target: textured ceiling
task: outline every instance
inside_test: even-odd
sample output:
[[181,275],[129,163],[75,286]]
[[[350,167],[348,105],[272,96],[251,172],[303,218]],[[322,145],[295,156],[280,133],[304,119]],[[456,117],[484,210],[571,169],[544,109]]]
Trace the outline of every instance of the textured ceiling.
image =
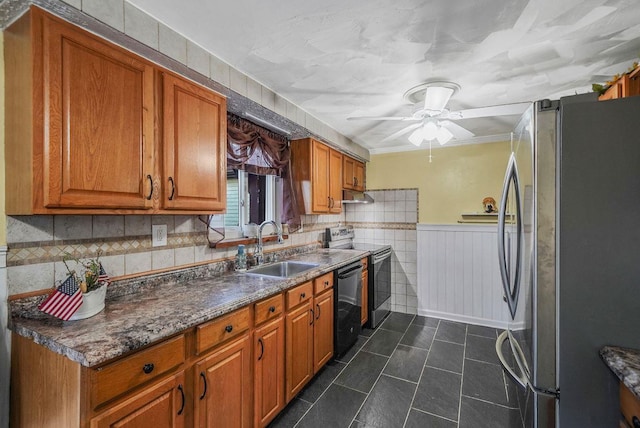
[[[373,152],[403,150],[412,147],[405,136],[384,143],[380,140],[407,125],[402,122],[347,121],[349,116],[410,115],[413,107],[401,97],[409,88],[426,81],[447,80],[460,84],[461,89],[450,101],[448,107],[453,110],[520,102],[587,92],[593,82],[603,83],[613,75],[626,70],[640,54],[640,0],[355,0],[325,0],[316,2],[295,0],[262,1],[254,0],[215,1],[127,0],[228,63],[276,92]],[[501,118],[463,119],[456,122],[481,137],[508,134],[518,117],[506,116]]]

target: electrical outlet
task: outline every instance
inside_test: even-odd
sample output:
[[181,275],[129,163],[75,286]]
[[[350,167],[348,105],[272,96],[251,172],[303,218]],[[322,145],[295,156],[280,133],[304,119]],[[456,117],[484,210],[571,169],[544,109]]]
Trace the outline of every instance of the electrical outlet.
[[152,225],[152,247],[165,246],[167,245],[167,225]]

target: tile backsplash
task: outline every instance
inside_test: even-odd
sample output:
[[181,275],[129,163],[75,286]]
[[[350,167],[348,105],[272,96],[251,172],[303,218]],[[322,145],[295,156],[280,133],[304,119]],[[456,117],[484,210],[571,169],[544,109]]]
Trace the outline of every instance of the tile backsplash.
[[[104,268],[111,277],[116,277],[190,265],[195,263],[224,260],[235,256],[236,247],[220,249],[209,248],[204,224],[197,216],[171,215],[88,216],[74,215],[11,216],[7,218],[7,276],[8,296],[47,289],[67,278],[67,270],[62,261],[66,253],[78,258],[93,257],[100,252]],[[417,309],[417,236],[416,231],[418,199],[418,189],[374,190],[368,192],[376,201],[372,204],[345,204],[342,215],[302,215],[303,226],[300,232],[292,233],[284,244],[265,243],[265,251],[282,250],[320,242],[325,228],[346,223],[355,226],[355,242],[389,244],[393,246],[392,271],[392,311],[414,313]],[[168,244],[162,247],[151,247],[151,226],[155,224],[167,224]],[[249,253],[255,248],[248,248]]]
[[418,189],[400,189],[398,190],[378,190],[366,191],[376,201],[372,204],[350,204],[346,206],[346,221],[354,226],[355,235],[354,242],[358,243],[379,244],[389,244],[393,247],[392,268],[391,311],[415,314],[417,310],[417,234],[416,227],[418,216]]
[[[105,269],[112,278],[162,269],[175,268],[201,262],[217,261],[236,256],[236,247],[218,249],[210,248],[207,241],[205,224],[196,216],[172,215],[87,216],[75,215],[10,216],[7,220],[7,276],[8,294],[13,295],[47,289],[67,278],[67,270],[62,260],[66,253],[76,258],[95,257],[98,253]],[[345,221],[344,214],[320,216],[314,215],[303,216],[303,227],[301,231],[290,235],[284,244],[265,243],[265,251],[287,249],[321,241],[320,233],[329,227]],[[155,224],[167,225],[168,242],[166,246],[151,247],[151,226]],[[248,251],[252,253],[255,249],[250,247]]]

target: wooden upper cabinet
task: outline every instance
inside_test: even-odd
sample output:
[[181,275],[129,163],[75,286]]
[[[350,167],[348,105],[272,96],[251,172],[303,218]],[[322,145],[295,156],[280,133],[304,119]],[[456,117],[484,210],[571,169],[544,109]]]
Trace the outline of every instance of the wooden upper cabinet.
[[623,75],[610,86],[603,94],[599,96],[599,100],[601,101],[640,95],[640,67],[636,67],[634,70]]
[[330,213],[341,213],[342,187],[342,169],[343,155],[335,150],[331,149],[330,152],[329,173],[329,197],[330,201],[329,210]]
[[343,188],[353,190],[364,191],[365,187],[364,183],[365,179],[365,164],[349,156],[345,155],[343,157]]
[[329,171],[331,159],[331,149],[323,144],[313,141],[311,146],[312,150],[311,154],[312,162],[311,174],[312,174],[311,182],[313,195],[312,196],[312,212],[329,212],[331,204],[330,187],[330,180]]
[[163,139],[163,187],[162,208],[169,209],[223,211],[226,206],[226,99],[212,91],[168,73],[163,73],[163,122],[164,126]]
[[36,8],[32,8],[29,14],[25,15],[7,31],[6,41],[7,61],[7,98],[12,106],[7,109],[7,208],[9,213],[30,214],[64,208],[99,208],[152,209],[150,194],[152,188],[154,136],[154,75],[152,65],[124,50]]
[[300,209],[307,214],[320,213],[341,213],[342,188],[342,165],[343,161],[341,153],[320,142],[313,139],[292,140],[292,159],[294,184]]
[[4,34],[6,95],[6,214],[129,214],[185,211],[203,213],[224,211],[226,199],[226,99],[214,92],[170,74],[154,64],[83,29],[32,6],[29,12],[8,27]]

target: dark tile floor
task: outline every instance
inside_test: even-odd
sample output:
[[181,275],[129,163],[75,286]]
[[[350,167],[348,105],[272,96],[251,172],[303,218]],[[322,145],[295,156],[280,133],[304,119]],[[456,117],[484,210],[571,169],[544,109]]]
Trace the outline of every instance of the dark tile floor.
[[365,329],[352,349],[342,356],[330,362],[321,371],[272,423],[270,427],[392,428],[396,427],[475,428],[522,428],[515,387],[505,376],[495,353],[495,341],[499,332],[495,329],[393,312],[375,331]]

